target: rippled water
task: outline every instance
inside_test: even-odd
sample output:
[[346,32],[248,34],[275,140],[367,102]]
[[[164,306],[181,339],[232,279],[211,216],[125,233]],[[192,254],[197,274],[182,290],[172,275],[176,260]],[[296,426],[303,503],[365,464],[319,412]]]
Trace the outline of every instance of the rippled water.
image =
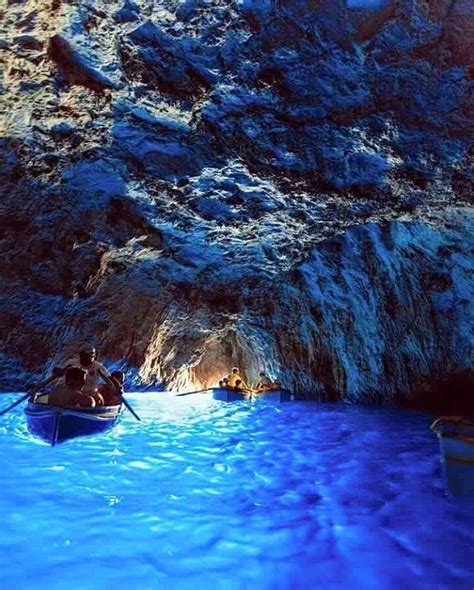
[[[0,589],[104,590],[113,588],[247,590],[307,589],[428,589],[471,590],[474,586],[474,502],[454,499],[445,493],[436,440],[429,429],[430,417],[414,413],[309,403],[275,405],[215,402],[204,395],[175,398],[166,394],[128,394],[128,398],[144,420],[138,424],[127,412],[114,430],[101,436],[80,439],[52,448],[28,435],[20,408],[0,418],[1,470]],[[14,398],[0,396],[2,407]]]

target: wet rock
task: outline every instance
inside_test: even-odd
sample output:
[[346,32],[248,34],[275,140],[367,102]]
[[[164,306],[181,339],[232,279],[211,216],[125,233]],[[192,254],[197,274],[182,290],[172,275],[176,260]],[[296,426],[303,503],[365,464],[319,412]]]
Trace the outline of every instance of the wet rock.
[[389,168],[388,160],[377,152],[369,151],[366,146],[359,147],[355,144],[351,142],[346,147],[340,140],[334,148],[328,146],[323,149],[322,157],[325,163],[324,176],[327,181],[337,188],[341,189],[357,185],[381,185],[384,181],[384,176]]
[[16,37],[15,37],[14,41],[16,45],[17,45],[26,49],[34,50],[43,49],[43,41],[42,41],[31,35],[21,35]]
[[0,159],[0,173],[4,175],[6,179],[7,178],[15,175],[15,169],[19,166],[19,161],[18,157],[13,148],[12,143],[5,139],[0,139],[0,153],[2,157]]
[[[445,362],[442,342],[449,349],[450,345],[436,329],[448,329],[457,343],[455,357],[451,357],[455,367],[462,357],[461,367],[470,355],[464,322],[471,323],[472,310],[462,304],[465,275],[450,274],[449,263],[437,258],[437,248],[430,243],[434,236],[446,243],[458,243],[463,233],[446,229],[434,230],[420,223],[409,224],[391,223],[385,230],[389,244],[378,226],[365,226],[349,232],[339,241],[337,255],[333,250],[331,241],[314,250],[311,260],[301,266],[301,287],[308,297],[307,302],[319,309],[319,314],[306,316],[303,301],[296,305],[289,301],[289,307],[300,319],[293,318],[292,324],[299,327],[284,345],[283,354],[290,355],[296,340],[306,343],[300,362],[309,368],[313,381],[323,379],[318,377],[318,364],[311,365],[311,358],[317,359],[321,343],[333,360],[332,376],[322,389],[345,390],[349,399],[358,400],[361,389],[366,388],[366,395],[378,395],[377,373],[384,374],[384,396],[391,390],[393,396],[409,398],[411,386],[415,380],[421,388],[429,383],[429,374],[437,371],[436,366]],[[438,293],[448,292],[449,307],[439,307]],[[392,368],[388,381],[383,359],[385,352],[389,355]],[[449,310],[457,307],[460,313],[454,318]],[[472,222],[469,215],[465,219],[468,227]],[[370,284],[371,292],[363,293]],[[385,334],[381,340],[376,334]],[[429,341],[424,339],[429,332]]]
[[459,0],[453,3],[448,1],[440,2],[440,6],[436,12],[433,10],[432,16],[443,23],[442,46],[449,54],[449,58],[445,60],[446,65],[453,65],[468,66],[470,70],[471,78],[474,73],[472,65],[472,56],[474,52],[474,8],[472,4],[469,0]]
[[163,235],[161,231],[149,223],[141,216],[139,211],[133,203],[126,199],[118,197],[112,197],[108,205],[106,212],[106,222],[111,228],[112,233],[120,236],[121,240],[125,240],[130,239],[134,236],[140,236],[139,239],[142,246],[152,248],[159,250],[163,250],[164,246]]
[[199,94],[209,88],[216,78],[213,68],[216,64],[214,56],[209,52],[201,52],[195,40],[183,38],[179,39],[172,37],[151,22],[147,22],[131,32],[128,36],[129,43],[122,46],[122,59],[125,71],[132,80],[139,79],[144,82],[154,84],[165,92],[185,96]]
[[116,12],[114,17],[116,21],[120,23],[133,22],[139,19],[139,8],[137,4],[129,0],[127,0],[119,11]]
[[51,127],[51,132],[57,135],[62,136],[67,136],[71,135],[74,131],[74,126],[73,126],[69,123],[65,122],[61,122],[56,124]]
[[128,159],[153,173],[159,178],[177,178],[195,173],[199,168],[199,162],[191,147],[179,137],[168,136],[161,136],[150,132],[140,127],[124,123],[116,123],[113,134],[117,151],[125,154]]
[[272,184],[267,182],[259,182],[243,167],[236,164],[223,170],[212,168],[204,169],[200,176],[190,179],[189,184],[185,190],[186,200],[191,208],[195,209],[203,218],[220,222],[232,224],[259,218],[267,213],[272,213],[283,207],[283,198]]
[[44,82],[38,82],[32,81],[24,80],[20,82],[20,90],[24,92],[32,92],[36,91],[40,89],[44,86]]
[[386,24],[396,17],[398,7],[396,2],[379,2],[369,5],[365,2],[357,2],[349,3],[349,17],[356,27],[356,39],[363,42],[368,40],[375,36]]
[[105,89],[110,89],[115,87],[112,81],[91,65],[86,56],[82,55],[72,46],[70,42],[61,35],[57,34],[50,39],[48,50],[48,55],[57,65],[59,70],[67,83],[81,85],[91,89],[97,92],[101,92]]

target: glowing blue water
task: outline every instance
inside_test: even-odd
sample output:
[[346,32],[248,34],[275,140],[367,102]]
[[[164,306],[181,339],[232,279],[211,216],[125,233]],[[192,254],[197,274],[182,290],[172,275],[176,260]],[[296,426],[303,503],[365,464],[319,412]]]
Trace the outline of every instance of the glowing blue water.
[[[128,396],[144,422],[136,424],[128,413],[114,431],[98,437],[78,439],[52,449],[29,436],[20,409],[1,418],[0,435],[3,450],[1,471],[0,587],[4,590],[17,589],[94,590],[123,589],[266,590],[290,589],[413,590],[470,590],[474,585],[474,504],[468,500],[454,500],[445,494],[436,439],[428,429],[430,418],[419,414],[320,404],[252,405],[246,403],[222,404],[203,395],[177,398],[162,394]],[[0,403],[6,406],[11,396],[0,396]]]

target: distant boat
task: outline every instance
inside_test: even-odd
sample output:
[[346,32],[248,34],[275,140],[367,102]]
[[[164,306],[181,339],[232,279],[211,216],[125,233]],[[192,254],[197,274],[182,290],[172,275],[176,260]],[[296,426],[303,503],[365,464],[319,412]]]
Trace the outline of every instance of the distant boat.
[[111,429],[116,423],[122,411],[122,405],[106,406],[91,408],[71,408],[51,406],[44,403],[30,401],[25,410],[28,430],[53,446],[63,442],[81,436],[98,434]]
[[455,495],[474,495],[474,422],[469,420],[458,417],[440,417],[431,425],[431,429],[437,434],[440,444],[441,453],[445,476],[448,484],[449,490]]
[[212,391],[212,395],[215,400],[229,402],[250,400],[254,400],[279,403],[293,401],[296,399],[295,395],[290,391],[283,389],[266,391],[257,394],[253,393],[248,393],[230,388],[214,388]]

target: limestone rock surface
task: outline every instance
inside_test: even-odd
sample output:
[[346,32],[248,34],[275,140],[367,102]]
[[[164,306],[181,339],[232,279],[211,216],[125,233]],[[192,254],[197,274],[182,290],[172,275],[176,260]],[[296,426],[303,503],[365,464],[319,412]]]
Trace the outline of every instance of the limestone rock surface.
[[0,39],[2,56],[1,223],[2,389],[20,388],[46,374],[53,364],[86,341],[95,341],[105,362],[128,369],[131,386],[176,388],[212,385],[235,364],[241,365],[252,382],[262,367],[304,397],[362,402],[392,402],[447,409],[471,404],[473,359],[472,154],[473,111],[472,106],[473,9],[471,1],[311,0],[223,0],[49,1],[8,2]]

